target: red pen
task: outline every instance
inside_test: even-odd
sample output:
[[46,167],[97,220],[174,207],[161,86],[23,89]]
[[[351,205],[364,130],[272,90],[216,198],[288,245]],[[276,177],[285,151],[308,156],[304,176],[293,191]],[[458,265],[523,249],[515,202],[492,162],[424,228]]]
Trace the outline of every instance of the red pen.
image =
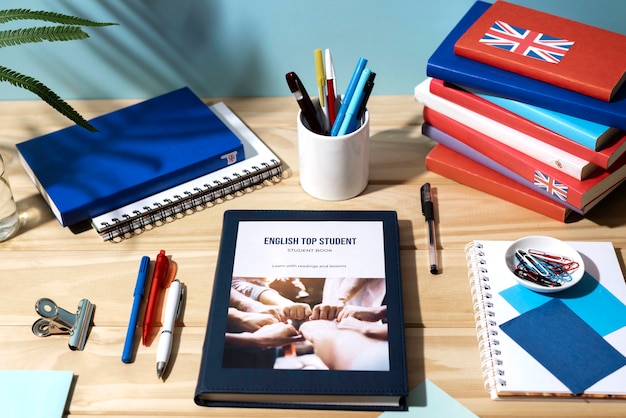
[[165,250],[161,250],[156,258],[154,271],[153,273],[150,290],[143,323],[142,342],[145,347],[151,334],[159,296],[161,289],[166,287],[166,279],[169,269],[169,260],[165,254]]
[[336,79],[335,74],[334,67],[331,54],[330,49],[325,49],[325,63],[326,69],[325,69],[327,88],[327,101],[329,117],[329,121],[331,128],[335,121],[337,112],[336,109]]

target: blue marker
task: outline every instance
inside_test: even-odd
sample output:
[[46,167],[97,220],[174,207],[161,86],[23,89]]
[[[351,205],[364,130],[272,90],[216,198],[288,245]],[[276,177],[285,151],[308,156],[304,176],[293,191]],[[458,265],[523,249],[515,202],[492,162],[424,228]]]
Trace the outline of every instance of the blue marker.
[[352,125],[352,121],[358,113],[361,103],[362,102],[366,84],[369,78],[370,78],[371,70],[367,69],[364,69],[361,75],[355,90],[355,92],[349,104],[344,118],[338,133],[338,136],[343,135],[350,133],[348,128]]
[[133,294],[133,298],[134,298],[126,337],[122,355],[122,360],[124,363],[128,363],[132,362],[132,353],[135,331],[139,314],[139,310],[144,291],[145,283],[150,263],[150,258],[147,256],[143,256],[141,260],[135,288]]
[[348,108],[350,102],[353,96],[362,73],[365,68],[367,64],[367,59],[361,57],[359,60],[350,80],[348,86],[344,95],[343,100],[331,130],[331,136],[337,136]]

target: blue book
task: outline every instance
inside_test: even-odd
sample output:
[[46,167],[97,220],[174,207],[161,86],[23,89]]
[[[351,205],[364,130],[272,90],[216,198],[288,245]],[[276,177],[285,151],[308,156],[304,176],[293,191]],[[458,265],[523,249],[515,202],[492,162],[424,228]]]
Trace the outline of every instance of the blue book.
[[626,129],[626,89],[620,90],[612,102],[607,102],[520,75],[456,55],[453,50],[456,42],[483,13],[492,5],[483,1],[476,1],[466,14],[444,40],[427,61],[427,75],[431,77],[441,79],[460,86],[479,90],[486,93],[497,95],[546,108],[552,110],[620,129]]
[[219,117],[188,88],[182,88],[95,118],[90,121],[100,132],[92,133],[76,125],[17,144],[17,148],[22,164],[62,226],[71,226],[130,203],[245,159],[242,142]]
[[544,127],[594,151],[601,149],[606,142],[613,138],[621,130],[611,127],[541,107],[497,96],[475,92],[478,96]]

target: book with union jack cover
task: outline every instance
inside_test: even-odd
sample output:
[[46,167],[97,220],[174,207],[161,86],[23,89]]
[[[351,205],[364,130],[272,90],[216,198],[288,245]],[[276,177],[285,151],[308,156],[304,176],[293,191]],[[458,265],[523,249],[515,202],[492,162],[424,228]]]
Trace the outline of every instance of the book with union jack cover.
[[498,0],[479,18],[469,28],[456,42],[454,50],[457,55],[584,94],[605,101],[611,101],[626,79],[626,36],[603,29],[529,8]]
[[428,59],[426,67],[426,76],[437,78],[464,88],[471,88],[479,91],[520,101],[610,126],[626,130],[626,89],[621,89],[613,101],[608,102],[548,83],[541,81],[454,54],[454,46],[458,39],[470,28],[472,24],[490,8],[493,4],[477,0],[445,38]]
[[[615,188],[610,188],[583,209],[577,208],[561,200],[546,189],[534,187],[534,180],[525,178],[515,172],[428,123],[424,122],[422,126],[422,134],[432,139],[438,143],[431,152],[433,156],[428,155],[426,159],[426,168],[443,176],[473,188],[563,222],[573,222],[586,215],[595,205],[603,200]],[[429,157],[434,160],[433,168],[429,167]],[[432,153],[442,147],[446,150]]]
[[525,154],[432,109],[425,106],[423,112],[424,121],[432,125],[457,140],[475,149],[487,157],[521,176],[532,183],[535,188],[546,191],[563,202],[585,212],[595,205],[626,178],[626,156],[621,157],[611,170],[597,170],[584,180],[575,179],[546,164],[529,157]]
[[[525,207],[532,209],[537,203],[534,195],[540,195],[568,212],[575,212],[583,216],[590,208],[583,210],[570,205],[544,190],[534,187],[532,182],[513,171],[505,167],[471,147],[454,138],[427,122],[423,122],[422,127],[422,134],[432,139],[438,143],[434,148],[443,147],[450,150],[455,154],[439,151],[438,155],[444,156],[445,164],[453,166],[449,168],[444,172],[439,171],[438,173],[461,183]],[[511,193],[497,192],[501,187],[511,190]],[[507,178],[506,183],[512,181],[514,185],[505,186],[502,178]],[[526,197],[531,195],[530,202],[526,202]],[[455,177],[449,176],[448,172],[453,172]],[[462,159],[454,154],[462,155]],[[509,197],[509,193],[516,196]],[[491,187],[485,187],[488,183]],[[561,213],[560,218],[565,217]],[[516,201],[521,198],[521,202]],[[473,179],[477,177],[482,179]]]
[[[455,150],[444,145],[441,141],[426,156],[425,163],[428,170],[464,185],[532,211],[564,223],[572,222],[578,219],[580,215],[573,213],[571,209],[539,193],[534,189],[527,187],[504,175],[478,162]],[[423,134],[431,138],[446,134],[426,123],[423,127]]]

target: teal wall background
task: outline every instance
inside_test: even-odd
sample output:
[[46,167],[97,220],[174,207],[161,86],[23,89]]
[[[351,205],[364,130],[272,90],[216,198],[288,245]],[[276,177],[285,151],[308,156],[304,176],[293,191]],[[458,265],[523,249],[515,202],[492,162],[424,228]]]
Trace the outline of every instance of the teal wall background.
[[[369,59],[368,67],[377,73],[375,94],[412,94],[413,87],[425,77],[425,65],[428,57],[475,0],[468,0],[212,0],[2,0],[2,8],[28,8],[75,14],[94,20],[117,22],[120,26],[87,29],[91,36],[88,40],[0,48],[0,64],[39,79],[65,99],[124,98],[147,98],[186,85],[203,97],[254,96],[290,96],[283,76],[287,71],[297,71],[311,94],[315,94],[313,48],[331,48],[337,74],[338,90],[343,93],[359,55]],[[626,34],[626,2],[618,0],[510,0],[513,2]],[[31,93],[0,82],[0,99],[36,99]],[[14,28],[17,24],[9,23],[0,29]]]

